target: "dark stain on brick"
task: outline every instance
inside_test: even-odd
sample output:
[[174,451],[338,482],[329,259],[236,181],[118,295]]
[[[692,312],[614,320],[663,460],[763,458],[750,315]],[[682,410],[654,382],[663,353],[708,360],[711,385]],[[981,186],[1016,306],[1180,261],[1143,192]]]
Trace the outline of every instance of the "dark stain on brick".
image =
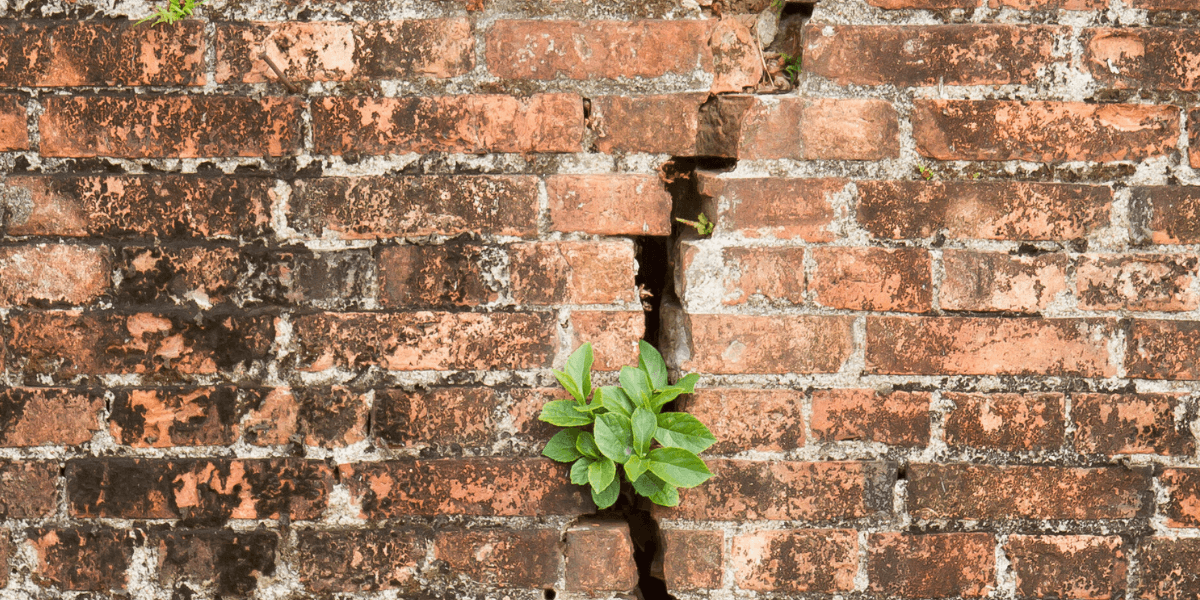
[[380,302],[390,306],[472,306],[494,301],[498,298],[498,291],[484,278],[484,273],[498,265],[501,251],[487,249],[477,244],[459,244],[432,246],[401,246],[386,248],[380,252]]
[[426,552],[425,546],[433,534],[427,529],[415,526],[395,529],[340,530],[332,531],[299,531],[299,576],[308,589],[317,592],[349,592],[399,589],[405,592],[414,592],[418,589],[415,567],[423,561]]
[[279,539],[277,534],[269,531],[237,532],[226,530],[191,530],[166,532],[158,535],[159,565],[159,577],[164,582],[187,581],[197,583],[215,582],[217,593],[222,595],[247,596],[255,590],[260,576],[273,576],[276,570],[276,550]]
[[35,461],[0,461],[0,518],[13,519],[33,519],[51,516],[56,508],[58,496],[57,485],[60,470],[58,463]]
[[42,527],[28,529],[25,533],[38,552],[39,564],[34,579],[43,585],[53,585],[63,590],[102,591],[124,589],[127,581],[126,571],[129,567],[134,546],[144,543],[144,533],[140,530],[119,530],[104,528],[70,528],[66,529]]
[[211,445],[228,445],[236,442],[237,424],[246,411],[247,401],[239,396],[258,392],[254,390],[240,391],[232,386],[187,390],[170,389],[154,390],[116,390],[109,418],[114,435],[121,444],[157,447]]

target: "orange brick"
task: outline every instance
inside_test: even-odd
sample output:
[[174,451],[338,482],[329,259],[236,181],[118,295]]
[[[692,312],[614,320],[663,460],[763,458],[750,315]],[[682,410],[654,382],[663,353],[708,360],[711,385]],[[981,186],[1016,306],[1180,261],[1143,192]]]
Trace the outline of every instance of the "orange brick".
[[713,172],[698,171],[699,192],[705,197],[705,215],[715,216],[717,234],[735,232],[752,238],[772,238],[813,242],[833,241],[834,235],[830,229],[834,216],[832,196],[846,188],[847,180],[834,179],[737,178]]
[[1190,133],[1189,140],[1189,148],[1190,166],[1195,169],[1200,169],[1200,109],[1190,111],[1187,127]]
[[811,250],[816,266],[811,285],[817,304],[827,307],[854,310],[916,312],[928,312],[931,308],[932,290],[930,257],[925,249],[911,248],[896,249],[822,247]]
[[89,304],[109,290],[111,283],[111,256],[108,248],[55,244],[39,244],[37,245],[0,247],[0,306],[20,306],[35,303],[59,303],[73,305]]
[[1127,334],[1126,365],[1128,376],[1152,379],[1176,379],[1191,380],[1200,379],[1200,323],[1192,321],[1166,320],[1134,320],[1131,328]]
[[1200,526],[1200,469],[1182,469],[1172,468],[1165,469],[1159,479],[1162,486],[1166,488],[1170,496],[1170,502],[1160,510],[1167,516],[1167,526],[1176,528]]
[[916,535],[889,532],[870,535],[867,565],[870,592],[895,597],[925,598],[944,597],[987,597],[993,589],[995,574],[995,538],[989,533],[959,533]]
[[592,343],[594,347],[595,369],[605,371],[615,371],[626,365],[637,365],[638,341],[645,335],[645,313],[641,311],[595,311],[573,310],[569,319],[573,333],[571,346],[573,350],[585,343]]
[[533,588],[554,586],[557,582],[561,559],[559,547],[560,533],[555,529],[486,529],[482,530],[445,530],[437,532],[434,551],[437,559],[447,562],[454,573],[464,574],[472,580],[502,587]]
[[550,216],[554,231],[589,233],[603,235],[644,235],[667,236],[671,231],[671,198],[660,179],[655,175],[609,174],[605,175],[554,175],[545,179],[550,206]]
[[395,447],[407,447],[456,444],[467,447],[481,447],[491,443],[496,425],[494,416],[498,403],[495,392],[489,388],[441,387],[428,390],[409,392],[400,389],[376,390],[371,432],[385,445]]
[[0,94],[0,151],[16,151],[29,149],[27,118],[25,105],[21,97],[14,94]]
[[989,0],[989,5],[993,8],[1011,8],[1019,10],[1069,10],[1080,11],[1105,9],[1109,5],[1103,0]]
[[1200,306],[1200,298],[1191,291],[1198,262],[1196,256],[1180,255],[1090,255],[1081,256],[1076,268],[1076,281],[1080,308],[1087,310],[1188,311]]
[[380,303],[385,306],[476,306],[498,300],[499,292],[485,275],[489,268],[500,263],[496,257],[489,257],[484,246],[476,244],[449,243],[435,246],[419,246],[409,245],[386,247],[378,252]]
[[113,438],[119,443],[135,447],[211,446],[235,444],[240,431],[239,421],[245,414],[245,400],[238,397],[238,390],[231,387],[218,387],[187,390],[165,390],[143,389],[118,392],[110,410],[109,430]]
[[826,593],[847,592],[855,590],[854,578],[858,570],[858,535],[854,530],[769,530],[734,537],[730,561],[737,586],[742,589],[766,592],[817,592]]
[[812,431],[815,439],[820,442],[855,441],[873,442],[896,446],[919,447],[929,443],[930,412],[930,394],[926,392],[910,392],[896,391],[885,395],[872,390],[817,390],[812,393]]
[[[1135,206],[1145,207],[1151,214],[1147,233],[1153,244],[1193,244],[1200,241],[1200,220],[1193,217],[1200,209],[1200,186],[1157,186],[1132,188],[1132,200]],[[1193,157],[1200,149],[1200,142],[1193,145]]]
[[1049,598],[1075,598],[1083,600],[1108,600],[1124,597],[1126,585],[1126,558],[1122,548],[1122,538],[1114,536],[1055,535],[1051,536],[1011,535],[1005,549],[1015,576],[1018,593],[1024,597]]
[[691,354],[681,367],[685,370],[719,374],[768,373],[836,373],[850,354],[853,344],[851,333],[852,317],[832,316],[747,316],[698,314],[684,317],[690,332]]
[[513,300],[519,304],[543,305],[564,304],[616,304],[634,302],[636,294],[634,245],[629,239],[594,242],[554,242],[520,243],[509,245],[510,267]]
[[[710,428],[718,441],[706,452],[713,454],[731,454],[746,450],[757,450],[769,452],[783,452],[804,446],[805,436],[802,406],[803,393],[795,390],[779,389],[751,389],[720,388],[716,389],[699,389],[691,396],[681,400],[679,410],[690,413]],[[772,427],[762,427],[763,422],[772,422]]]
[[851,160],[877,160],[899,156],[898,120],[894,107],[886,101],[872,99],[798,98],[783,98],[766,101],[757,96],[721,95],[702,109],[698,149],[703,154],[742,159]]
[[946,417],[945,438],[949,447],[968,447],[1016,452],[1023,451],[1053,451],[1062,447],[1065,433],[1065,420],[1063,415],[1064,395],[1057,393],[991,394],[945,393],[944,398],[954,403],[956,408]]
[[1200,90],[1200,69],[1184,66],[1200,64],[1200,41],[1185,28],[1150,27],[1146,28],[1107,28],[1085,29],[1083,39],[1086,52],[1084,61],[1093,76],[1099,83],[1116,88],[1172,90],[1191,92]]
[[641,152],[682,156],[695,155],[699,123],[699,107],[707,100],[709,94],[672,94],[647,96],[604,96],[592,98],[591,128],[597,133],[596,147],[600,152],[608,154],[616,152]]
[[366,439],[370,404],[365,393],[353,391],[343,386],[326,387],[303,387],[263,390],[254,397],[255,402],[242,422],[244,439],[250,444],[263,446],[288,444],[301,441],[306,445],[328,448],[338,448],[355,444]]
[[661,532],[663,547],[663,578],[669,590],[700,590],[721,588],[724,569],[724,531],[688,530],[666,530]]
[[12,22],[0,27],[0,54],[9,58],[0,67],[0,85],[7,87],[24,86],[41,87],[96,86],[195,86],[205,84],[203,59],[205,50],[204,23],[198,20],[184,20],[175,24],[137,27],[133,21],[101,20],[34,20]]
[[1192,455],[1195,447],[1187,419],[1176,418],[1186,403],[1181,394],[1072,394],[1072,416],[1076,426],[1075,441],[1076,449],[1082,453],[1111,455],[1131,454]]
[[978,6],[978,0],[868,0],[868,4],[881,8],[888,9],[929,9],[933,10],[950,9],[958,8],[963,9],[974,8]]
[[940,307],[945,310],[1033,312],[1044,311],[1059,294],[1067,291],[1067,267],[1070,261],[1064,254],[1050,254],[1023,256],[1005,253],[947,249],[942,252],[944,273],[939,299]]
[[687,302],[689,290],[703,291],[712,285],[711,277],[717,275],[724,290],[722,304],[730,306],[749,304],[800,305],[805,302],[804,248],[770,247],[727,248],[720,250],[721,260],[719,273],[713,273],[710,265],[694,265],[694,259],[702,250],[695,242],[683,241],[682,246],[682,271],[676,278],[679,296]]
[[100,428],[99,415],[106,405],[104,395],[96,391],[79,391],[62,388],[0,388],[0,433],[0,445],[7,447],[18,447],[48,445],[75,446],[89,441]]
[[565,533],[566,550],[565,555],[565,578],[567,591],[586,592],[593,595],[600,591],[629,592],[638,585],[638,572],[634,557],[634,549],[628,522],[604,520],[592,518],[583,520],[569,527]]

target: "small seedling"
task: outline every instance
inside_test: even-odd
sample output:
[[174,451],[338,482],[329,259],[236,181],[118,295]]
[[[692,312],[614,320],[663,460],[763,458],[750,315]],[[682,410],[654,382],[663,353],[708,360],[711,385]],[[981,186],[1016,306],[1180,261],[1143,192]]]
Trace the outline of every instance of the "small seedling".
[[785,0],[772,0],[770,7],[777,12],[781,13],[784,9],[786,2]]
[[932,180],[935,176],[933,171],[925,165],[917,165],[917,170],[926,181]]
[[714,231],[715,223],[709,221],[704,213],[700,213],[697,221],[694,221],[680,218],[675,219],[679,222],[691,226],[696,229],[697,233],[701,235],[709,235]]
[[780,56],[783,60],[783,70],[789,82],[795,85],[798,83],[799,76],[802,71],[802,56],[798,55],[794,56],[781,52]]
[[976,172],[972,177],[972,179],[977,180],[981,178],[981,173]]
[[664,406],[681,395],[693,393],[699,375],[689,373],[673,385],[669,383],[667,368],[659,352],[645,341],[640,341],[638,367],[623,366],[619,375],[620,386],[607,386],[592,390],[591,371],[593,352],[591,344],[584,344],[569,357],[563,371],[554,370],[554,375],[574,400],[553,400],[544,406],[538,419],[565,428],[552,437],[543,450],[544,455],[558,462],[571,463],[570,476],[572,483],[589,486],[593,500],[599,509],[611,507],[619,497],[622,479],[629,481],[635,492],[662,506],[676,506],[679,502],[678,488],[694,488],[713,476],[699,454],[717,441],[707,427],[692,415],[678,412],[661,412]]
[[202,4],[206,0],[168,0],[168,5],[165,7],[159,7],[154,14],[138,21],[138,25],[151,21],[153,26],[161,23],[172,24],[185,18],[192,16],[193,12],[198,5]]

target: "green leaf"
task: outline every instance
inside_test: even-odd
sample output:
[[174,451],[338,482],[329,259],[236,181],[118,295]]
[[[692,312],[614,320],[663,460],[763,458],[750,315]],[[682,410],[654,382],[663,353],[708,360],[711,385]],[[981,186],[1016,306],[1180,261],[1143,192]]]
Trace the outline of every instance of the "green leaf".
[[620,480],[614,477],[614,479],[606,489],[599,493],[592,489],[592,498],[598,509],[603,509],[613,505],[616,501],[619,495],[620,487]]
[[683,388],[676,386],[668,386],[657,393],[652,397],[651,404],[651,408],[659,412],[662,406],[678,397],[680,395],[687,393]]
[[568,359],[564,369],[570,378],[578,384],[581,395],[584,400],[591,395],[591,376],[590,372],[594,361],[593,350],[591,343],[585,343],[572,353]]
[[695,373],[691,373],[686,375],[676,382],[675,386],[684,389],[684,393],[693,393],[695,386],[699,379],[699,375]]
[[599,389],[596,393],[600,395],[605,408],[612,412],[621,414],[627,417],[631,417],[635,406],[633,402],[624,391],[620,387],[612,386],[607,386]]
[[690,451],[679,448],[659,448],[652,450],[649,454],[650,463],[649,471],[658,476],[667,483],[677,487],[690,488],[697,486],[713,476],[703,461]]
[[612,482],[616,473],[616,463],[607,458],[593,462],[589,467],[588,472],[588,480],[592,487],[593,492],[603,492]]
[[649,466],[648,460],[641,458],[635,454],[625,463],[624,468],[627,478],[632,482],[636,482],[647,470]]
[[576,446],[577,438],[580,434],[580,430],[575,428],[570,428],[559,432],[551,438],[544,449],[542,454],[558,462],[570,462],[574,461],[582,456]]
[[582,394],[578,385],[572,377],[563,371],[553,370],[553,374],[563,388],[575,398],[577,402],[585,402],[585,398]]
[[597,417],[595,428],[595,441],[602,454],[623,465],[633,453],[631,423],[629,419],[617,413],[607,413]]
[[650,344],[643,340],[639,340],[639,368],[646,372],[654,389],[659,390],[664,388],[669,384],[667,367],[660,353]]
[[633,445],[637,455],[641,456],[645,456],[649,450],[652,440],[655,435],[657,424],[655,416],[653,412],[643,407],[638,407],[634,412],[631,420]]
[[590,413],[578,411],[576,402],[567,400],[549,401],[543,408],[538,420],[562,427],[584,426],[591,423],[594,417]]
[[625,366],[621,368],[619,377],[622,388],[635,405],[645,406],[649,407],[649,401],[652,391],[649,376],[646,372],[638,368]]
[[573,484],[582,485],[589,485],[588,471],[591,464],[595,462],[592,458],[582,457],[573,464],[570,473],[570,479]]
[[679,497],[678,488],[669,484],[664,484],[663,488],[657,493],[650,496],[651,501],[658,505],[671,507],[679,505]]
[[578,435],[576,447],[579,452],[583,455],[594,459],[598,459],[602,458],[600,451],[592,433],[584,431]]
[[633,487],[638,494],[646,497],[650,497],[661,492],[666,485],[666,483],[652,473],[647,472],[632,481]]
[[704,451],[717,441],[715,437],[703,423],[688,413],[671,412],[659,414],[657,418],[657,430],[654,437],[664,446],[668,447],[685,449],[697,454]]

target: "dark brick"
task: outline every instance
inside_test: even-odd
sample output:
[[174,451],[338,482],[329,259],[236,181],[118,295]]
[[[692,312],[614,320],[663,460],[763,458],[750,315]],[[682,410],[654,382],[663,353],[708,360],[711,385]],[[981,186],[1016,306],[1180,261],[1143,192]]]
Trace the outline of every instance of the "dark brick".
[[[1200,186],[1158,186],[1154,187],[1132,187],[1132,202],[1135,207],[1144,207],[1150,214],[1148,222],[1142,225],[1148,229],[1145,233],[1151,242],[1157,244],[1192,244],[1200,242]],[[1192,156],[1200,155],[1200,140],[1193,145]],[[1200,123],[1193,121],[1193,134],[1200,130]]]
[[6,87],[131,86],[191,86],[204,84],[204,23],[194,20],[185,20],[178,23],[153,27],[136,27],[132,21],[87,20],[19,21],[0,24],[0,54],[7,58],[0,66],[0,84]]
[[394,589],[411,592],[417,589],[416,575],[418,565],[422,563],[426,553],[425,547],[431,536],[430,531],[419,528],[381,528],[353,530],[310,530],[299,532],[298,555],[299,577],[307,589],[318,593],[371,591]]
[[502,263],[503,251],[497,248],[473,244],[447,244],[432,246],[403,245],[383,248],[379,254],[380,276],[380,303],[386,306],[429,306],[438,307],[461,306],[475,306],[496,301],[499,297],[498,285],[488,280],[491,270]]
[[854,580],[858,570],[858,534],[852,530],[769,530],[734,537],[730,562],[734,570],[734,578],[739,588],[764,592],[818,592],[825,593],[848,592],[855,590]]
[[481,388],[436,388],[426,391],[376,390],[373,434],[386,445],[405,447],[428,445],[459,445],[469,447],[489,446],[495,435],[495,416],[498,400],[493,389]]
[[172,389],[162,390],[150,389],[117,391],[109,415],[110,431],[118,443],[139,447],[210,446],[231,445],[237,440],[240,419],[246,414],[247,395],[259,396],[262,392],[242,391],[232,387],[217,387],[186,390]]
[[918,447],[926,445],[929,441],[930,413],[930,394],[923,392],[908,392],[898,391],[885,395],[872,390],[817,390],[812,393],[812,430],[815,440],[821,442],[854,441],[873,442],[899,446]]
[[1014,535],[1009,537],[1005,550],[1015,575],[1018,594],[1025,597],[1048,598],[1076,598],[1094,600],[1109,600],[1123,597],[1126,586],[1126,561],[1121,538],[1077,535],[1052,536]]
[[1195,565],[1200,564],[1200,539],[1192,538],[1171,538],[1151,537],[1142,541],[1138,553],[1138,575],[1135,597],[1148,600],[1159,599],[1181,600],[1200,596],[1200,575],[1196,573]]
[[724,559],[724,531],[690,530],[666,530],[661,532],[663,548],[663,566],[664,580],[669,591],[678,590],[700,590],[721,588],[725,568]]
[[963,533],[912,535],[900,533],[879,533],[870,535],[867,568],[870,592],[896,597],[923,598],[948,597],[985,597],[993,591],[995,577],[995,538],[989,533]]
[[1128,376],[1152,379],[1176,379],[1189,380],[1200,379],[1200,323],[1192,321],[1166,320],[1135,320],[1127,336],[1126,365]]
[[1160,483],[1168,492],[1170,496],[1170,501],[1159,509],[1167,516],[1167,526],[1172,527],[1200,527],[1200,469],[1165,469],[1159,479]]
[[324,387],[278,388],[257,396],[258,403],[249,410],[247,418],[242,422],[244,440],[255,445],[285,445],[292,442],[327,448],[345,447],[364,440],[367,435],[367,422],[371,407],[366,394],[340,386]]
[[54,388],[11,388],[0,390],[0,445],[11,447],[54,445],[75,446],[91,440],[95,432],[99,430],[99,413],[105,406],[105,398],[99,390],[80,391]]
[[1193,91],[1200,91],[1200,71],[1193,65],[1200,64],[1200,41],[1195,37],[1193,29],[1183,28],[1151,27],[1147,28],[1100,28],[1084,30],[1083,41],[1086,50],[1085,63],[1092,75],[1099,83],[1118,88]]
[[65,528],[40,527],[27,529],[26,536],[37,552],[38,563],[33,580],[43,586],[53,586],[65,591],[94,591],[123,590],[127,585],[128,577],[126,572],[130,565],[134,546],[143,544],[145,539],[143,531],[136,529],[122,530],[103,528]]
[[435,557],[448,563],[453,573],[464,575],[475,581],[505,588],[551,588],[557,583],[563,553],[560,544],[561,533],[556,529],[477,529],[473,530],[444,530],[437,533],[435,544]]
[[947,417],[945,425],[945,437],[947,445],[954,448],[968,447],[1016,452],[1023,451],[1052,451],[1062,447],[1065,434],[1065,422],[1063,414],[1064,395],[1058,393],[986,394],[947,393],[942,396],[955,404],[955,408]]
[[276,533],[264,530],[240,532],[225,530],[190,530],[186,531],[170,531],[152,534],[158,553],[158,571],[160,582],[169,585],[177,585],[182,582],[214,587],[217,593],[223,595],[246,596],[252,594],[257,587],[259,576],[274,576],[276,569],[276,551],[280,538]]
[[59,496],[57,490],[60,467],[58,463],[29,460],[0,462],[0,518],[11,519],[33,519],[51,517],[56,510]]

